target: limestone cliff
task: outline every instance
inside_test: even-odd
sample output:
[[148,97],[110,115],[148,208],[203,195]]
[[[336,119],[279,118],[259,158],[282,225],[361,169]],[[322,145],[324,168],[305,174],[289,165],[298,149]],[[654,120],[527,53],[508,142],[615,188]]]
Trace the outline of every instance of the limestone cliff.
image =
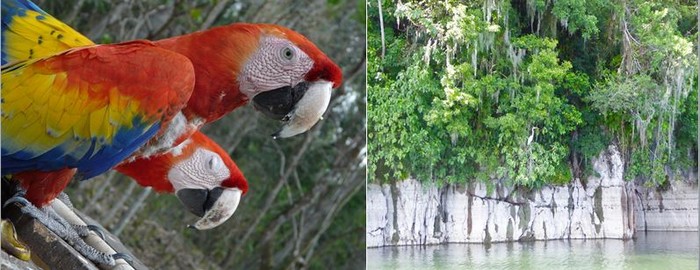
[[489,194],[485,185],[481,183],[437,186],[432,184],[423,184],[413,179],[390,184],[367,184],[367,246],[408,245],[450,243],[485,243],[501,241],[600,238],[630,238],[634,236],[636,229],[658,229],[697,230],[697,184],[671,184],[676,188],[662,194],[637,187],[631,182],[624,181],[624,167],[620,154],[614,146],[601,153],[593,162],[597,177],[590,177],[583,182],[577,179],[567,186],[550,186],[534,191],[513,190],[497,183],[494,193]]

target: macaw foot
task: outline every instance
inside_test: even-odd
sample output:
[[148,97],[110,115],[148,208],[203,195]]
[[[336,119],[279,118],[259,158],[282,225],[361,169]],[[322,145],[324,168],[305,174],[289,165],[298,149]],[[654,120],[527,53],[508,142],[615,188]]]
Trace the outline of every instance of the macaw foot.
[[83,256],[95,263],[111,266],[115,265],[117,259],[123,259],[127,261],[131,261],[131,256],[119,253],[109,254],[99,250],[92,246],[88,245],[82,237],[88,236],[92,226],[84,225],[75,225],[71,224],[58,213],[50,205],[40,209],[20,195],[9,198],[3,207],[13,203],[17,203],[21,205],[21,212],[36,219],[59,237],[64,240]]
[[[94,225],[88,225],[70,224],[77,233],[82,237],[87,237],[91,231],[93,232],[103,240],[105,239],[105,234],[103,230],[100,226]],[[61,192],[57,197],[60,201],[64,203],[66,206],[72,210],[74,207],[69,197],[65,192]]]
[[2,249],[21,260],[28,261],[30,260],[31,254],[27,246],[22,243],[18,238],[13,224],[8,220],[2,220],[0,223],[2,233],[1,236]]

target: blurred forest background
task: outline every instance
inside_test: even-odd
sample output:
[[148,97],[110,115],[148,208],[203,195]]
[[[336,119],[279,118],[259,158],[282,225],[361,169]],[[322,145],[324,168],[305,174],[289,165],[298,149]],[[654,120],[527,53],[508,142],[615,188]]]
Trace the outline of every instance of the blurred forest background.
[[687,178],[697,165],[697,56],[695,52],[697,36],[697,1],[635,0],[555,0],[504,1],[500,0],[457,1],[415,0],[394,1],[368,1],[368,179],[379,182],[400,180],[412,177],[422,181],[457,183],[480,181],[492,189],[496,182],[530,189],[552,184],[565,184],[576,178],[584,180],[593,172],[591,160],[609,145],[616,145],[623,155],[626,179],[650,187],[665,188],[670,180]]
[[366,158],[365,95],[365,1],[309,0],[303,1],[281,0],[258,1],[204,0],[158,0],[138,1],[78,0],[52,1],[33,1],[48,12],[98,43],[112,43],[136,39],[159,39],[235,22],[275,23],[294,29],[310,39],[343,69],[345,83],[334,91],[330,107],[323,120],[307,133],[289,139],[275,140],[270,137],[282,124],[266,118],[249,106],[239,109],[205,128],[204,132],[228,150],[249,181],[250,191],[243,197],[238,209],[231,219],[217,228],[207,231],[197,231],[185,228],[197,218],[185,210],[174,196],[154,193],[113,172],[81,183],[73,182],[67,191],[77,208],[94,218],[119,237],[145,264],[154,269],[325,269],[329,266],[339,269],[365,269],[365,186]]

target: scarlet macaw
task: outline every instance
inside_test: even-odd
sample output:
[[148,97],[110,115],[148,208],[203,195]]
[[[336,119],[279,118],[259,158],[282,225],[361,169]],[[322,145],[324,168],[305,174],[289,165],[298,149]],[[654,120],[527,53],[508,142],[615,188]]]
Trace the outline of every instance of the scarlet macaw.
[[[292,136],[308,129],[318,120],[327,107],[331,88],[339,86],[342,76],[339,67],[302,35],[283,27],[266,24],[234,24],[154,42],[136,41],[113,45],[94,45],[86,38],[27,1],[3,1],[3,62],[12,63],[3,67],[3,96],[2,162],[3,174],[13,174],[27,190],[27,198],[40,207],[53,199],[65,186],[74,173],[84,178],[92,177],[114,166],[139,149],[132,158],[160,153],[184,141],[204,124],[219,119],[225,114],[253,99],[260,110],[288,121],[278,136]],[[45,43],[69,47],[86,46],[51,55],[51,51],[44,48]],[[49,56],[40,55],[46,51]]]
[[[166,151],[185,141],[204,124],[221,118],[224,114],[254,99],[256,108],[287,123],[277,136],[288,137],[303,132],[315,124],[327,107],[331,89],[339,85],[342,77],[340,69],[308,40],[298,33],[280,26],[263,24],[234,24],[160,41],[135,41],[112,45],[95,45],[88,39],[43,11],[30,1],[3,1],[2,32],[3,92],[2,166],[3,175],[12,174],[27,191],[26,198],[39,207],[53,200],[75,174],[84,179],[100,174],[130,156],[129,161],[136,162],[145,157],[167,155]],[[239,180],[213,203],[232,214],[236,206],[225,205],[217,201],[238,201],[247,188],[247,182],[244,187]],[[201,187],[207,195],[214,190]]]

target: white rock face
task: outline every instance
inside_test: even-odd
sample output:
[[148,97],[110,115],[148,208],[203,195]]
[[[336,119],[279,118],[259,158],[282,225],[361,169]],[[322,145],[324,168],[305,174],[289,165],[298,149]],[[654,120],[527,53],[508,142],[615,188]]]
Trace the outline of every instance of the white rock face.
[[[392,184],[367,184],[367,247],[448,243],[477,243],[522,240],[542,240],[572,238],[632,238],[636,230],[645,224],[648,229],[681,228],[697,230],[698,210],[697,186],[677,188],[684,191],[672,190],[662,194],[644,193],[644,205],[649,209],[644,212],[635,211],[635,205],[639,205],[634,184],[623,180],[624,168],[620,153],[613,145],[593,161],[594,169],[600,177],[591,177],[583,184],[577,179],[567,186],[548,186],[536,191],[517,193],[498,184],[492,194],[487,194],[486,186],[479,183],[464,185],[447,185],[439,187],[412,179]],[[664,211],[659,210],[662,201]]]
[[687,179],[680,181],[673,181],[667,190],[660,192],[655,189],[651,189],[642,187],[637,187],[637,194],[635,209],[637,219],[636,223],[637,230],[662,231],[698,231],[698,186],[694,179],[698,179],[696,175],[690,175]]

